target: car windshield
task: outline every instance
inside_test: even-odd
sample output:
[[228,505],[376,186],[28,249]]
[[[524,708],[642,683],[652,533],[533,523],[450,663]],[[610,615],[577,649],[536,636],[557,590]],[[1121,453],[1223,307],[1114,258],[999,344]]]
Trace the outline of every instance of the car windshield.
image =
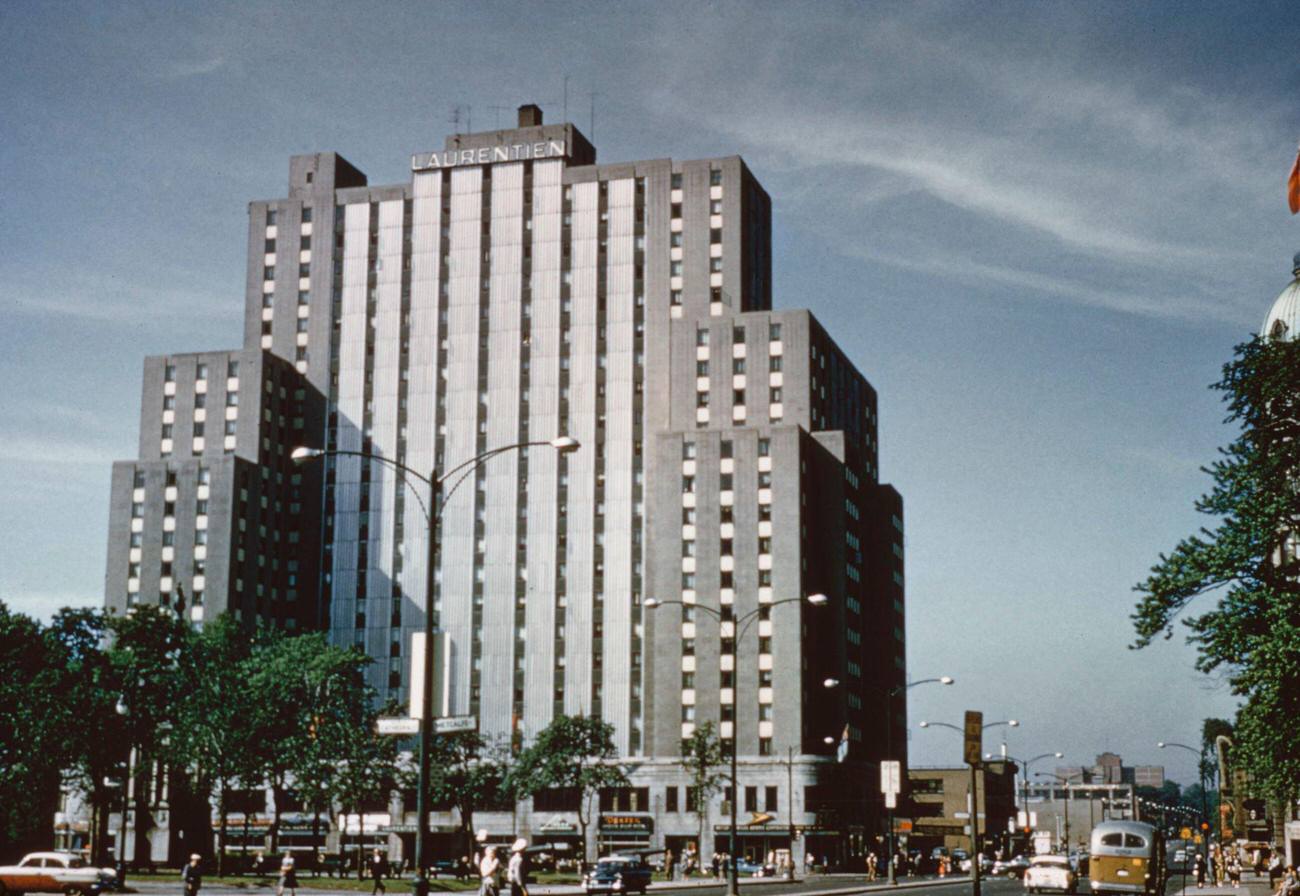
[[1037,856],[1032,860],[1033,864],[1041,866],[1055,866],[1064,867],[1068,865],[1068,861],[1064,857],[1058,856]]

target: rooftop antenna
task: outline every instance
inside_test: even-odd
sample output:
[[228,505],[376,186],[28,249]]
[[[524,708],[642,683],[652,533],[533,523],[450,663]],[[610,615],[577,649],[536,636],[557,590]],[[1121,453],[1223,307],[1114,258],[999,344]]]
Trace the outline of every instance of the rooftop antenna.
[[561,121],[561,123],[566,123],[569,121],[567,108],[568,102],[568,89],[569,75],[565,74],[563,77],[563,111]]
[[454,129],[459,133],[464,107],[460,104],[452,104],[448,121],[452,124]]

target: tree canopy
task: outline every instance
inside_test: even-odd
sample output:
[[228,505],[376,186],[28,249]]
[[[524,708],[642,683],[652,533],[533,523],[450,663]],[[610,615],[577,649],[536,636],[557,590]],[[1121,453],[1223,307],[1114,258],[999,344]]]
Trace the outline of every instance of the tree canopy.
[[[1294,797],[1300,777],[1300,743],[1292,731],[1300,707],[1300,342],[1256,339],[1239,346],[1215,387],[1227,403],[1227,423],[1237,428],[1237,435],[1205,470],[1212,479],[1211,489],[1196,502],[1196,510],[1216,520],[1160,557],[1148,578],[1136,587],[1141,596],[1132,617],[1139,649],[1161,636],[1171,637],[1179,620],[1198,651],[1198,669],[1224,674],[1243,701],[1235,730],[1236,755],[1272,797]],[[1207,607],[1193,604],[1213,594]]]

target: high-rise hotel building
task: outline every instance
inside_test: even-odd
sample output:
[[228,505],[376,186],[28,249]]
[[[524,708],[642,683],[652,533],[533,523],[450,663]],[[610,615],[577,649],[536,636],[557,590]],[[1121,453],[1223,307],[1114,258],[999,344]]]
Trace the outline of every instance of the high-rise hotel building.
[[[835,856],[879,834],[875,771],[890,724],[897,753],[905,741],[901,702],[887,719],[885,692],[905,681],[901,497],[878,479],[876,392],[807,310],[772,310],[770,199],[739,157],[596,164],[596,150],[572,124],[545,125],[536,106],[523,106],[517,128],[450,136],[442,150],[414,154],[408,183],[380,186],[332,152],[291,158],[287,197],[250,203],[244,347],[239,357],[238,413],[228,418],[231,376],[210,385],[201,444],[196,440],[198,364],[209,382],[227,362],[201,355],[147,361],[140,460],[116,466],[106,594],[110,605],[175,598],[167,583],[198,581],[190,502],[221,500],[220,536],[207,524],[206,607],[330,628],[333,639],[373,655],[372,682],[383,697],[407,698],[411,636],[424,622],[427,493],[383,464],[344,454],[298,468],[285,463],[295,444],[381,455],[419,471],[445,470],[493,448],[571,435],[582,447],[565,455],[543,447],[500,454],[442,493],[434,622],[448,637],[449,713],[476,716],[488,736],[533,735],[559,713],[595,715],[613,724],[618,751],[635,760],[631,790],[603,795],[597,833],[605,845],[683,846],[697,837],[696,805],[680,762],[681,742],[706,721],[739,750],[740,809],[773,817],[742,828],[741,845],[750,853],[790,844]],[[543,794],[511,816],[475,815],[479,823],[563,839],[573,830],[569,797]],[[723,848],[722,794],[713,799],[701,849]],[[394,850],[414,818],[388,823]],[[218,540],[223,575],[213,575]]]

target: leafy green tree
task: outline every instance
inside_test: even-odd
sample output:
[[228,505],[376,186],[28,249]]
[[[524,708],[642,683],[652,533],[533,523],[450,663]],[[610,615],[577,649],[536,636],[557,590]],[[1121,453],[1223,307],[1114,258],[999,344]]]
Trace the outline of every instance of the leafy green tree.
[[176,732],[186,694],[187,683],[182,672],[191,662],[192,629],[179,615],[166,608],[141,604],[122,616],[110,616],[107,621],[110,643],[108,657],[113,676],[121,684],[127,747],[135,750],[135,787],[134,828],[141,835],[134,837],[135,853],[131,861],[140,866],[150,862],[148,837],[143,835],[153,827],[149,781],[155,763],[166,764],[173,760],[171,735]]
[[1137,648],[1173,634],[1174,622],[1199,598],[1214,594],[1212,605],[1181,620],[1198,652],[1198,669],[1226,674],[1236,694],[1244,698],[1234,739],[1238,753],[1263,789],[1276,799],[1294,799],[1300,779],[1300,739],[1289,737],[1300,709],[1300,487],[1300,342],[1257,339],[1239,346],[1215,388],[1223,392],[1228,409],[1227,422],[1238,427],[1237,435],[1208,469],[1213,487],[1195,503],[1198,510],[1216,521],[1160,557],[1147,579],[1136,587],[1141,595],[1133,615]]
[[351,719],[343,718],[337,731],[331,733],[330,741],[338,746],[337,769],[333,782],[334,796],[344,814],[356,813],[360,827],[357,844],[357,866],[358,880],[365,876],[363,816],[368,804],[389,795],[394,788],[397,772],[397,742],[391,737],[376,733],[375,721],[378,714],[373,707],[373,699],[362,703],[355,703],[350,708],[354,714]]
[[188,651],[190,662],[183,668],[185,696],[180,705],[178,723],[171,741],[171,759],[192,772],[200,793],[217,793],[221,850],[217,853],[217,874],[225,874],[225,846],[229,841],[228,820],[230,796],[237,782],[251,780],[255,775],[254,755],[249,748],[253,731],[251,695],[245,683],[252,651],[251,637],[229,616],[223,614],[192,633]]
[[130,748],[126,727],[126,719],[117,712],[117,705],[124,693],[122,682],[106,651],[107,617],[103,610],[66,608],[55,616],[45,632],[46,638],[54,643],[60,661],[58,692],[61,697],[61,711],[55,715],[61,730],[65,780],[85,794],[91,810],[91,843],[94,860],[102,865],[111,862],[106,849],[108,816],[124,797],[126,762]]
[[466,855],[472,855],[474,848],[473,818],[477,810],[499,807],[506,797],[506,765],[508,761],[508,750],[492,746],[476,730],[435,736],[431,744],[429,805],[452,805],[458,811]]
[[255,652],[248,683],[257,704],[255,726],[258,737],[272,740],[275,744],[258,758],[277,791],[276,815],[273,830],[273,850],[277,841],[284,788],[288,782],[314,815],[314,834],[319,837],[319,818],[328,814],[339,789],[340,764],[348,757],[351,732],[373,702],[373,693],[364,683],[364,669],[372,660],[360,652],[331,645],[323,633],[268,637]]
[[50,822],[58,803],[61,758],[65,755],[60,738],[66,727],[66,709],[58,689],[62,659],[56,644],[47,638],[40,624],[28,616],[12,612],[0,601],[0,841],[16,851],[48,845]]
[[697,726],[690,737],[683,741],[681,764],[690,779],[698,822],[697,847],[703,849],[703,834],[706,823],[709,805],[712,795],[722,789],[729,780],[729,776],[723,769],[727,757],[712,721],[706,721]]
[[560,715],[538,734],[534,742],[520,753],[515,764],[511,791],[520,794],[533,794],[549,788],[569,788],[579,793],[578,821],[584,846],[584,859],[590,862],[590,856],[586,853],[587,832],[591,819],[592,800],[603,787],[627,787],[628,780],[625,768],[617,762],[618,754],[613,742],[614,727],[598,718]]

